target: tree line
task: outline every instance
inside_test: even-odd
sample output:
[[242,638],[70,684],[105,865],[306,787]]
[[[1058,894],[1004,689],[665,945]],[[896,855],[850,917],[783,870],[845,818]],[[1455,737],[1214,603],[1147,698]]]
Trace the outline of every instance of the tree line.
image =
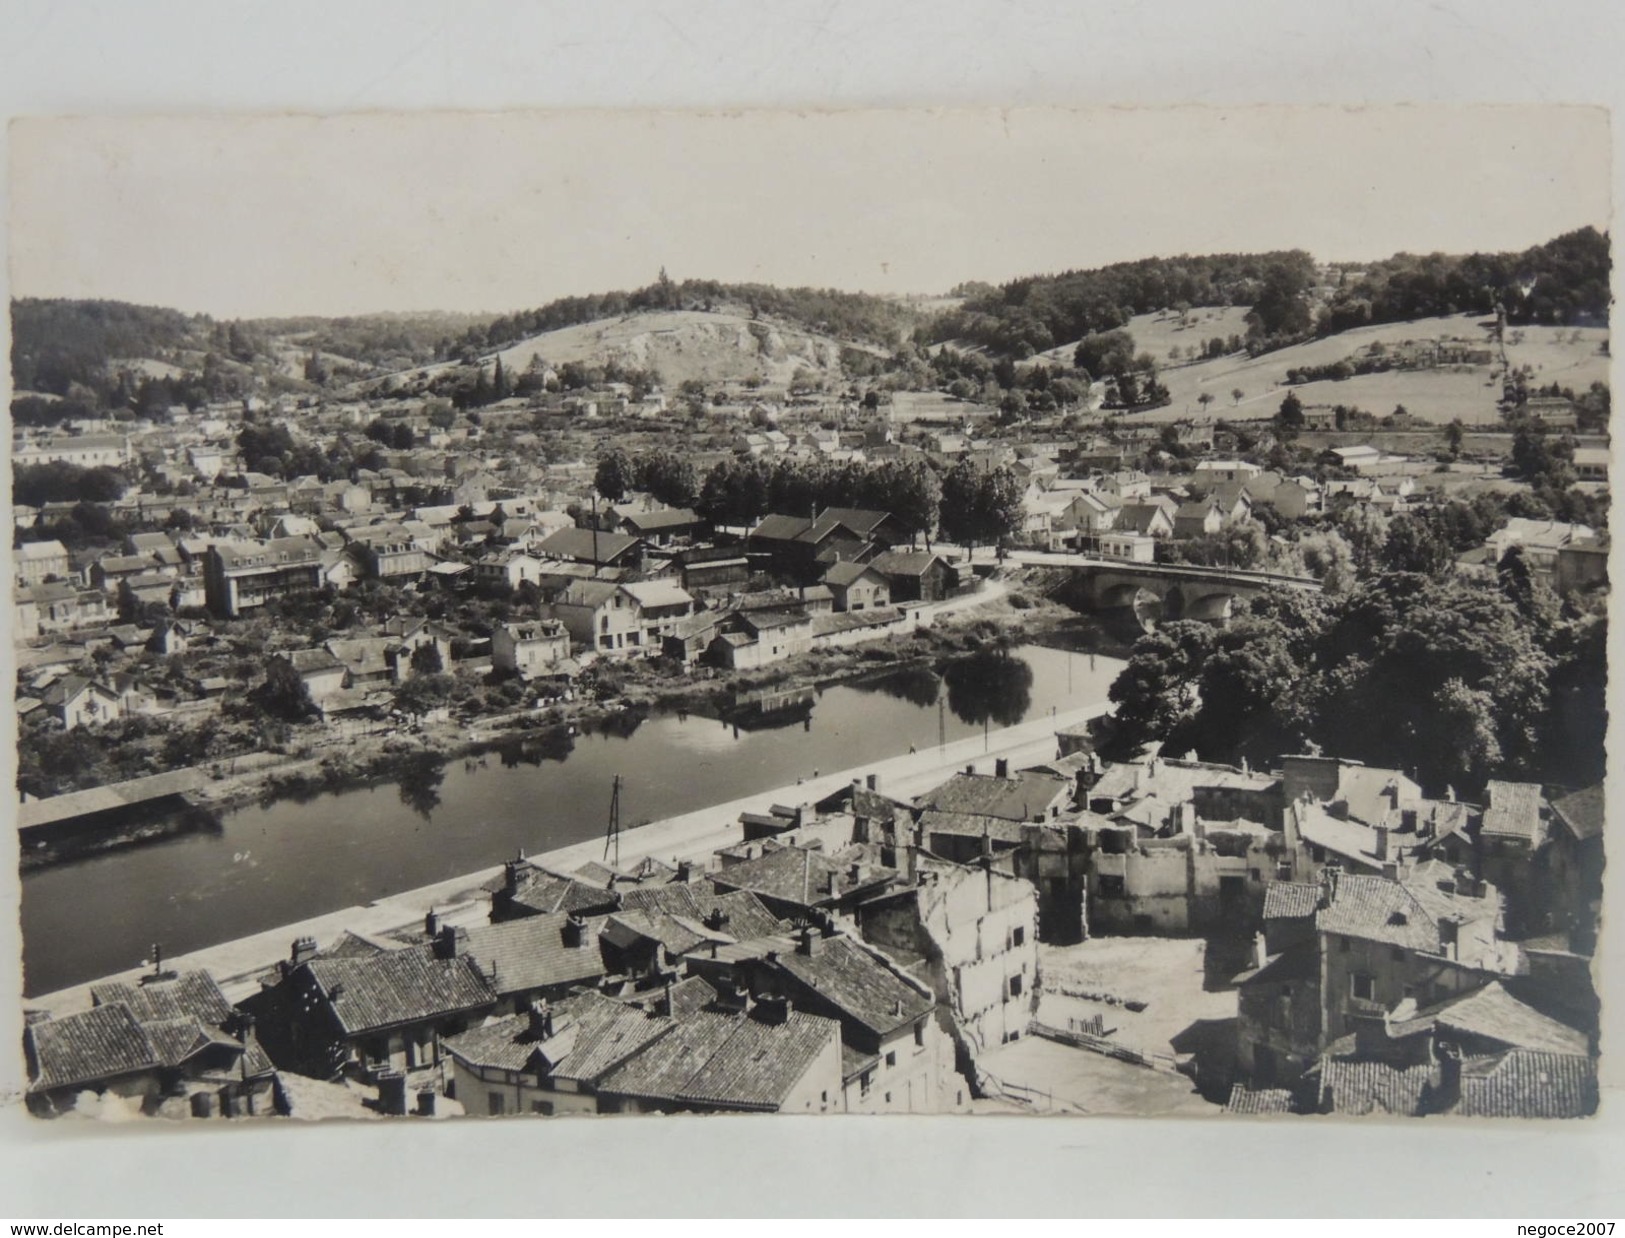
[[1151,258],[1092,269],[1016,279],[996,289],[977,290],[959,309],[940,316],[928,329],[932,341],[966,340],[1000,355],[1025,357],[1089,335],[1123,327],[1133,316],[1180,306],[1263,305],[1266,334],[1279,330],[1277,302],[1299,295],[1313,283],[1315,263],[1309,254],[1297,250],[1268,253]]
[[1606,615],[1564,612],[1528,587],[1528,575],[1512,564],[1492,583],[1401,572],[1382,574],[1337,597],[1275,592],[1253,599],[1225,629],[1190,621],[1171,622],[1139,640],[1109,696],[1117,704],[1115,745],[1125,753],[1156,740],[1170,753],[1198,752],[1204,759],[1269,765],[1284,754],[1312,750],[1412,772],[1432,795],[1448,788],[1475,796],[1493,776],[1577,786],[1600,779],[1604,763],[1606,655]]
[[1024,487],[1013,471],[1003,466],[987,468],[964,459],[943,474],[922,458],[865,463],[736,456],[719,461],[700,480],[690,462],[676,452],[665,450],[633,455],[614,447],[598,458],[594,488],[610,502],[618,502],[637,489],[672,507],[690,507],[712,524],[737,527],[754,524],[769,513],[811,518],[827,508],[856,508],[889,511],[911,538],[929,539],[940,529],[942,535],[962,545],[994,544],[1019,532],[1024,520]]
[[1606,323],[1610,299],[1611,261],[1608,236],[1588,226],[1518,253],[1398,255],[1363,268],[1357,277],[1335,292],[1316,326],[1322,336],[1367,325],[1467,312],[1491,315],[1501,305],[1511,323],[1564,325],[1588,321]]
[[452,341],[448,356],[471,350],[477,354],[556,329],[637,312],[660,310],[740,311],[754,317],[773,317],[822,334],[892,347],[905,337],[913,321],[913,313],[898,303],[872,295],[828,289],[782,288],[757,284],[733,284],[707,280],[672,281],[663,269],[655,282],[641,288],[557,299],[537,308],[501,317],[471,328]]

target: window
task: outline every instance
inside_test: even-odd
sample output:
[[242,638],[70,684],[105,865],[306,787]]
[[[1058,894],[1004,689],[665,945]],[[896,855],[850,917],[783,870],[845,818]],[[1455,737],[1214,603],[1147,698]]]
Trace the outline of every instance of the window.
[[1368,1001],[1374,999],[1374,984],[1373,977],[1364,973],[1354,973],[1351,977],[1351,990],[1354,998]]
[[1346,937],[1340,937],[1338,944],[1339,952],[1346,953],[1350,951],[1350,939]]
[[538,1100],[531,1103],[531,1113],[544,1116],[553,1116],[555,1112],[554,1102]]
[[896,1053],[895,1051],[886,1053],[885,1060],[885,1065],[889,1068],[896,1066]]
[[1261,881],[1261,870],[1258,868],[1252,868],[1249,870],[1251,880],[1255,882]]
[[1017,926],[1013,929],[1012,936],[1012,943],[1013,947],[1020,947],[1024,944],[1025,936],[1024,926]]
[[497,1092],[489,1092],[488,1097],[488,1112],[490,1116],[501,1116],[504,1112],[504,1096]]
[[914,1042],[917,1047],[924,1047],[925,1040],[924,1021],[922,1020],[914,1025],[913,1031],[914,1035]]
[[888,1091],[884,1096],[884,1100],[885,1104],[890,1105],[892,1102],[892,1093]]
[[1009,997],[1014,998],[1019,997],[1022,992],[1022,978],[1020,974],[1009,977]]
[[1125,884],[1123,875],[1103,874],[1098,877],[1098,896],[1104,898],[1113,898],[1122,897],[1125,892]]
[[1406,957],[1404,948],[1395,945],[1391,950],[1391,956],[1394,962],[1404,962]]
[[873,1071],[865,1071],[860,1077],[860,1097],[867,1097],[871,1089],[873,1075]]

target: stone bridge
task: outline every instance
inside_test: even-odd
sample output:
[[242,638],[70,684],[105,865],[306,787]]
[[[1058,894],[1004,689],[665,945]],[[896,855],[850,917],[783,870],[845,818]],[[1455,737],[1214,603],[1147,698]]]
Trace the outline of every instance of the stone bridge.
[[1286,574],[1184,565],[1137,563],[1072,554],[1017,552],[1010,559],[1035,566],[1070,567],[1079,585],[1076,598],[1097,612],[1131,612],[1143,625],[1148,621],[1186,619],[1222,623],[1229,619],[1236,598],[1249,598],[1274,587],[1318,593],[1322,587],[1318,580]]

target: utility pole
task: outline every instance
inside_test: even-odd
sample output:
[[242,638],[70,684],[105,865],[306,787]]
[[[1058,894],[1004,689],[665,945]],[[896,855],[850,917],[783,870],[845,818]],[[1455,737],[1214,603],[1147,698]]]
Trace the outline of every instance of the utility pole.
[[613,778],[612,797],[604,854],[605,861],[609,861],[612,844],[614,852],[614,867],[618,870],[620,863],[619,843],[620,829],[620,804],[621,776],[617,774]]
[[591,520],[592,530],[592,554],[593,560],[592,575],[595,580],[598,576],[599,554],[598,529],[598,493],[595,486],[590,490],[592,516]]

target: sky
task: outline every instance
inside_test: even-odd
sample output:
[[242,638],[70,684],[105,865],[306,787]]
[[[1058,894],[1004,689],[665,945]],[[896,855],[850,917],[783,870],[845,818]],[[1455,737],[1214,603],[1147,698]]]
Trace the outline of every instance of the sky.
[[81,118],[16,121],[11,133],[11,280],[13,296],[105,297],[232,317],[351,314],[390,310],[516,311],[562,296],[647,285],[663,266],[673,277],[823,286],[880,293],[940,293],[965,280],[992,281],[1150,256],[1302,248],[1324,259],[1366,260],[1400,252],[1522,249],[1586,224],[1606,229],[1610,216],[1609,122],[1601,108],[1457,107],[1320,108],[1298,107],[973,111],[676,113],[616,112],[362,114],[332,117]]

